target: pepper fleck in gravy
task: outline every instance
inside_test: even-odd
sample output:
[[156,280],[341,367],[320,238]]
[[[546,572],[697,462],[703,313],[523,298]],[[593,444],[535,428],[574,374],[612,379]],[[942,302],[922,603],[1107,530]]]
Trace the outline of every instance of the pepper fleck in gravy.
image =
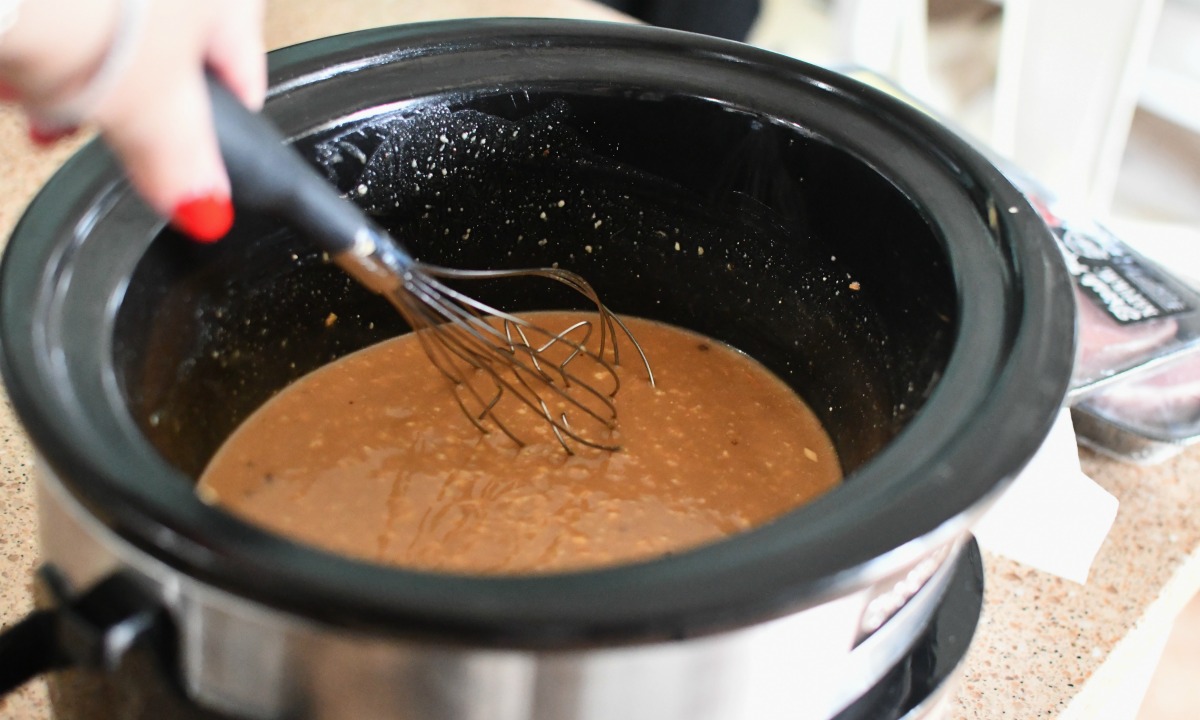
[[[446,385],[412,335],[397,337],[349,355],[295,382],[254,413],[222,446],[199,481],[200,496],[287,537],[359,559],[417,569],[479,574],[508,574],[565,571],[652,558],[709,542],[771,520],[837,485],[841,471],[832,443],[810,409],[781,381],[746,355],[694,333],[631,317],[626,322],[652,362],[658,387],[648,384],[639,362],[625,358],[617,398],[619,452],[579,448],[570,456],[549,435],[520,449],[500,432],[480,433],[449,398]],[[537,313],[539,325],[567,327],[581,313]]]

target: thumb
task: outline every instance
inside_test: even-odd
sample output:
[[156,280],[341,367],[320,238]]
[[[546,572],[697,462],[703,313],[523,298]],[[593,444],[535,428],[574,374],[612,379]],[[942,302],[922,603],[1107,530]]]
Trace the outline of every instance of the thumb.
[[206,82],[202,70],[178,74],[174,82],[136,103],[122,103],[97,118],[105,140],[122,161],[132,184],[159,214],[170,219],[177,229],[202,242],[215,242],[227,233],[233,222],[233,208],[230,198],[230,186],[215,137]]

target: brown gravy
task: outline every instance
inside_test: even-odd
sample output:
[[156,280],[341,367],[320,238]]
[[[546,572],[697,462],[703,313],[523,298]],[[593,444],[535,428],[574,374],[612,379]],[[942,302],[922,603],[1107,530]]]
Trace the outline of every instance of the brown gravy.
[[[526,573],[571,570],[656,557],[720,538],[765,522],[834,487],[841,477],[833,445],[811,411],[787,386],[747,356],[701,336],[665,325],[631,318],[626,321],[652,361],[658,386],[650,387],[638,362],[625,358],[618,397],[620,452],[581,448],[571,456],[549,437],[519,449],[500,432],[481,434],[448,397],[446,386],[411,335],[398,337],[347,356],[295,382],[253,414],[222,446],[200,480],[200,496],[287,537],[360,559],[417,569],[467,573]],[[537,313],[538,324],[566,327],[579,313]]]

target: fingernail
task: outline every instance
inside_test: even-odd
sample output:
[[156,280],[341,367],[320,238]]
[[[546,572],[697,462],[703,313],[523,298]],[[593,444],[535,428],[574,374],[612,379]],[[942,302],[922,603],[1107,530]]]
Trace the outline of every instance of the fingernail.
[[40,147],[47,147],[77,132],[78,128],[73,126],[59,127],[43,127],[36,124],[31,124],[29,128],[29,137],[32,143]]
[[177,205],[172,214],[172,223],[177,228],[199,242],[210,243],[215,242],[227,234],[233,223],[234,212],[230,198],[224,194],[211,193],[186,200]]

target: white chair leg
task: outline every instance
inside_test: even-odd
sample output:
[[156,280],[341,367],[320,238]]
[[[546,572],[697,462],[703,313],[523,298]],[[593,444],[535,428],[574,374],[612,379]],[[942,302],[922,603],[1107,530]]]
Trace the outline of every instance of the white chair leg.
[[1014,0],[1005,0],[991,145],[1056,192],[1094,213],[1102,214],[1108,209],[1163,0]]

